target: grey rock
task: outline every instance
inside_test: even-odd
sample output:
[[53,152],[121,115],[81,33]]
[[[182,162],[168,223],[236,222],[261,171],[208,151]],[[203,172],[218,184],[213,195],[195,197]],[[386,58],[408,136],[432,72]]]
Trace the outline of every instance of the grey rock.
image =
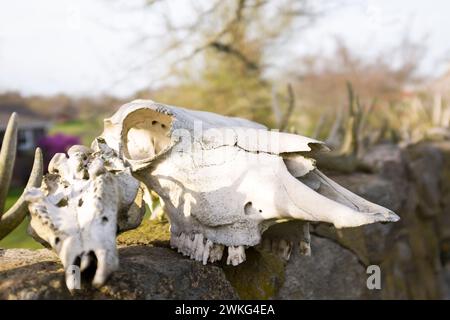
[[448,265],[445,265],[443,274],[444,276],[445,287],[444,291],[443,298],[447,300],[450,300],[450,264],[446,264]]
[[351,175],[333,175],[331,178],[344,187],[364,198],[395,211],[399,211],[405,196],[389,178],[389,180],[379,175],[373,174],[355,173]]
[[330,239],[312,236],[311,242],[312,256],[302,256],[298,252],[294,252],[286,266],[284,283],[278,292],[276,298],[281,299],[364,299],[376,294],[367,289],[366,285],[367,277],[364,266],[360,263],[355,255],[350,251],[344,248]]
[[64,280],[63,269],[53,253],[45,249],[35,251],[14,249],[0,251],[0,299],[237,299],[238,297],[234,290],[226,279],[224,273],[219,267],[212,265],[204,266],[200,263],[186,258],[168,248],[137,246],[133,247],[126,247],[119,249],[120,263],[120,269],[112,275],[104,287],[97,289],[89,287],[85,284],[83,289],[72,295],[66,288]]
[[404,165],[403,160],[402,149],[398,145],[385,143],[387,144],[380,144],[372,147],[362,156],[362,161],[367,164],[371,167],[377,172],[388,177],[387,173],[394,168],[397,173],[396,175],[400,175],[404,174]]
[[432,144],[422,143],[411,147],[406,151],[409,171],[415,184],[421,199],[419,203],[420,212],[426,217],[438,215],[441,209],[440,206],[440,202],[442,198],[441,189],[441,177],[444,170],[444,158],[442,150]]

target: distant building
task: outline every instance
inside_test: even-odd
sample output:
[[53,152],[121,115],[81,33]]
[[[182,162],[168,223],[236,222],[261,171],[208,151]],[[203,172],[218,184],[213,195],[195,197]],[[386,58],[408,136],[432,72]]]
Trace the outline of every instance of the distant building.
[[50,122],[26,107],[21,105],[8,105],[2,104],[0,107],[0,140],[3,144],[3,139],[9,118],[13,112],[16,112],[18,116],[18,123],[19,125],[17,150],[13,181],[13,185],[19,186],[26,183],[33,163],[34,154],[38,141],[47,134]]

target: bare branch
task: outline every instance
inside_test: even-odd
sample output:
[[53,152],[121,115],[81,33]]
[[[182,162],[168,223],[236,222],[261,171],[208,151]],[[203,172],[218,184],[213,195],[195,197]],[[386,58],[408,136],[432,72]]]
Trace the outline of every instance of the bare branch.
[[327,113],[322,113],[312,135],[312,138],[317,139],[319,139],[320,134],[328,118],[329,117],[325,114]]
[[334,121],[330,131],[326,139],[326,144],[333,148],[337,148],[341,141],[341,133],[343,125],[344,117],[344,113],[343,108],[344,107],[340,106],[335,117],[335,121]]
[[272,105],[272,111],[274,115],[277,127],[280,128],[282,120],[282,114],[279,103],[276,90],[274,86],[272,86],[272,102],[271,107]]
[[254,71],[258,70],[259,68],[257,64],[251,61],[242,53],[238,50],[233,47],[229,44],[219,43],[221,42],[215,41],[211,43],[208,45],[220,52],[224,53],[229,54],[235,57],[243,63],[247,69]]
[[289,83],[287,87],[288,97],[288,107],[281,122],[280,129],[281,131],[285,130],[289,122],[289,120],[292,114],[295,107],[295,97],[291,83],[290,85]]
[[285,112],[283,113],[281,110],[276,91],[272,86],[272,110],[274,114],[276,122],[276,126],[282,131],[286,129],[289,123],[290,118],[295,108],[295,96],[291,84],[288,84],[287,89],[287,107]]

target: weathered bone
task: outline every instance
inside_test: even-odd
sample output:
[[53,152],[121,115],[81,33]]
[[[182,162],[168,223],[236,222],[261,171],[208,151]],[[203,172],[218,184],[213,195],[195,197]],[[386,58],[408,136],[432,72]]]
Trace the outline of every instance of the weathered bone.
[[[171,224],[171,245],[186,256],[204,262],[221,260],[224,247],[228,247],[227,263],[237,265],[245,260],[245,247],[258,245],[261,241],[261,234],[280,218],[332,223],[336,228],[353,227],[376,222],[396,221],[400,218],[392,211],[365,200],[340,186],[328,178],[315,167],[314,154],[327,149],[322,142],[297,135],[270,131],[262,125],[242,119],[158,104],[152,101],[137,100],[123,106],[110,118],[105,120],[105,128],[102,137],[132,169],[133,175],[162,198]],[[287,259],[292,249],[292,243],[278,242],[277,249]],[[300,243],[300,249],[309,254],[309,240],[306,236]]]
[[[27,204],[24,198],[24,194],[23,193],[13,206],[5,212],[3,211],[13,172],[16,155],[18,128],[17,115],[13,113],[8,123],[3,139],[0,154],[0,240],[7,236],[11,232],[24,220],[28,212]],[[43,173],[43,160],[41,151],[38,147],[35,152],[35,157],[31,173],[25,189],[26,190],[32,187],[36,187],[41,184]]]
[[59,256],[66,271],[66,283],[69,289],[74,289],[74,282],[70,272],[74,266],[79,266],[81,273],[90,267],[96,268],[92,284],[96,286],[101,286],[118,266],[118,259],[115,239],[117,232],[137,227],[141,222],[144,213],[142,199],[142,192],[139,187],[140,183],[132,177],[130,171],[115,154],[100,138],[93,143],[94,150],[83,146],[74,146],[68,150],[68,159],[65,154],[58,154],[54,156],[49,165],[49,173],[45,176],[41,188],[32,188],[26,192],[25,196],[31,215],[31,234],[39,241],[53,248]]

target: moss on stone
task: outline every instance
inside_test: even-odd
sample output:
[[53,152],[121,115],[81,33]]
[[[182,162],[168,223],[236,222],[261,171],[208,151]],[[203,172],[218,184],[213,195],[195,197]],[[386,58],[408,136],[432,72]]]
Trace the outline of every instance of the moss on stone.
[[147,245],[168,246],[170,238],[170,233],[169,229],[170,225],[167,221],[160,221],[156,220],[144,219],[140,226],[136,229],[124,232],[117,237],[117,243],[120,245]]
[[272,299],[284,282],[285,274],[285,264],[281,259],[274,255],[265,252],[261,252],[251,248],[246,251],[247,258],[245,262],[237,266],[223,266],[223,269],[227,278],[235,289],[241,299]]

